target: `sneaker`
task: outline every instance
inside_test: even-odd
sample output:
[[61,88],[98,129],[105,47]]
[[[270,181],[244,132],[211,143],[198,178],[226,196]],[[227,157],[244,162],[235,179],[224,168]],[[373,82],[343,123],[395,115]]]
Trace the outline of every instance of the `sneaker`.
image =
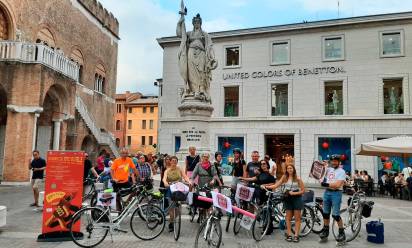
[[169,223],[168,228],[169,228],[169,232],[173,232],[174,231],[174,227],[173,223]]
[[329,229],[328,227],[324,227],[324,228],[320,235],[319,235],[321,239],[325,239],[328,238],[329,234]]
[[340,242],[346,241],[346,236],[344,232],[339,232],[339,234],[337,238],[337,241]]

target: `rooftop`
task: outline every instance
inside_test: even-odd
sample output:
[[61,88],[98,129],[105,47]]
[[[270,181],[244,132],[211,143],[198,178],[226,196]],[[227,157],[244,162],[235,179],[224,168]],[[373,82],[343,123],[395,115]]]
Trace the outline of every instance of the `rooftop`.
[[[393,13],[374,15],[361,16],[355,17],[314,21],[290,24],[289,24],[261,27],[241,29],[224,31],[216,32],[211,32],[210,34],[213,39],[241,36],[282,32],[301,30],[330,27],[347,25],[362,24],[378,22],[396,21],[403,20],[412,20],[412,12],[400,12],[398,13]],[[176,36],[166,37],[158,38],[157,41],[163,48],[165,44],[180,42],[180,38]]]

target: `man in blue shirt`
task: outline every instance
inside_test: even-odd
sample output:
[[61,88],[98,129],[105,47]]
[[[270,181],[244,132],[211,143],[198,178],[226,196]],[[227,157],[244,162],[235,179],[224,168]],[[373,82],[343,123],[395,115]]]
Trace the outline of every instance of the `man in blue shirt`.
[[338,223],[339,229],[339,234],[337,238],[337,242],[342,242],[346,240],[346,238],[343,227],[343,222],[340,216],[340,211],[342,199],[343,186],[345,182],[346,175],[344,170],[340,166],[340,155],[332,155],[330,161],[331,167],[327,168],[325,177],[321,185],[326,188],[323,198],[323,212],[324,226],[323,230],[320,235],[321,241],[326,241],[329,235],[330,216],[332,212],[332,218]]

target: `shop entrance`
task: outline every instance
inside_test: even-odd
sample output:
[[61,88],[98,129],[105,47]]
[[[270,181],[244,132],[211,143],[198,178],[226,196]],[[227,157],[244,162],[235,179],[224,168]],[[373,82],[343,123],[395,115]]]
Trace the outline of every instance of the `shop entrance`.
[[265,135],[265,154],[268,154],[271,158],[275,160],[278,169],[276,175],[278,179],[283,175],[285,166],[285,162],[294,163],[294,135]]

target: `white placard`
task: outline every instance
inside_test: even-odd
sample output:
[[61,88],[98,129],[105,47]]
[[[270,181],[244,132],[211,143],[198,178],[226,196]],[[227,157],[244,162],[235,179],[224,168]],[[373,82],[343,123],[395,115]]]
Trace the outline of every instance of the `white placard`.
[[252,225],[254,220],[253,219],[249,217],[244,215],[242,218],[241,223],[240,221],[240,226],[247,230],[251,230]]
[[232,206],[231,199],[222,194],[212,191],[211,194],[212,194],[213,204],[214,206],[223,210],[227,212],[232,213]]
[[318,161],[314,161],[311,168],[310,172],[309,177],[313,178],[317,180],[323,181],[323,179],[326,173],[327,164],[324,162]]
[[172,193],[178,191],[185,193],[189,192],[189,187],[186,185],[180,182],[170,185],[170,189]]
[[[116,193],[109,193],[99,192],[97,198],[97,204],[95,205],[106,207],[104,206],[109,206],[113,209],[116,209]],[[109,201],[105,202],[101,202],[100,198],[101,199],[105,199],[110,197],[112,197],[114,198]]]
[[248,187],[242,184],[237,184],[236,197],[237,198],[241,200],[248,201],[248,203],[252,199],[255,189],[253,188]]

